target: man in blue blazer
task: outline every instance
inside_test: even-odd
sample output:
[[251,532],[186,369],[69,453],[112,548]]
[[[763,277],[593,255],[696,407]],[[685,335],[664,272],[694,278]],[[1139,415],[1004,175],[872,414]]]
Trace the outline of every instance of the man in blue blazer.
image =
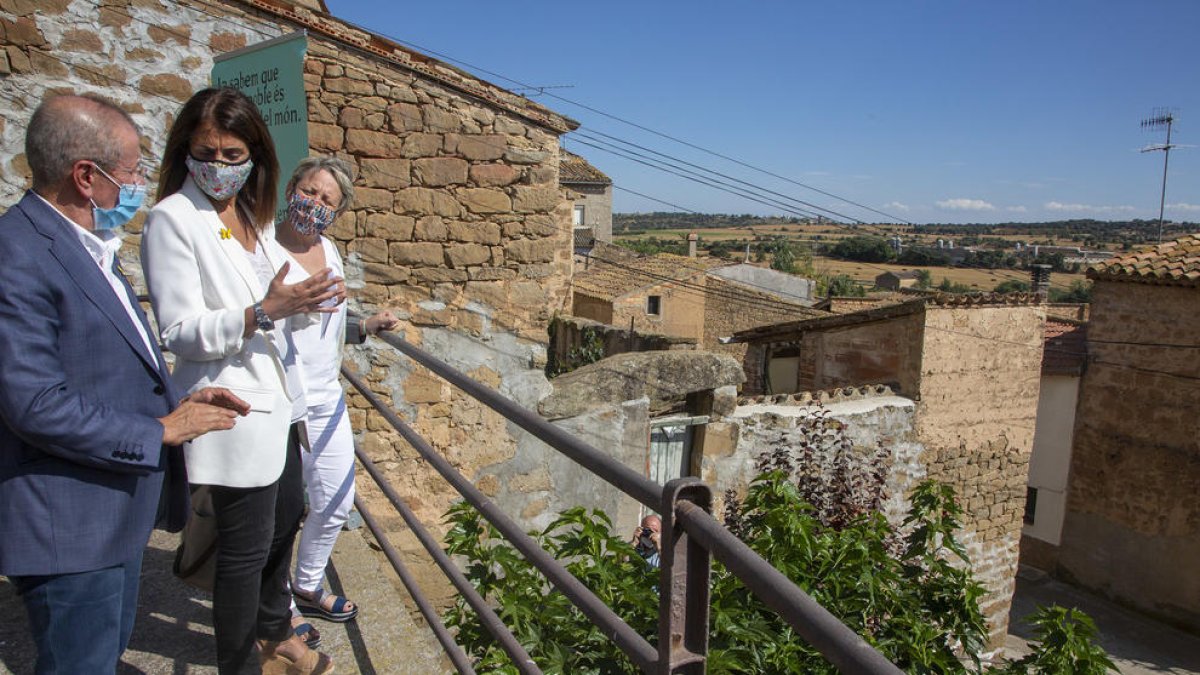
[[180,444],[211,430],[230,428],[249,407],[224,389],[201,390],[181,402],[149,326],[114,257],[120,244],[113,231],[135,213],[146,190],[137,128],[127,114],[104,99],[82,96],[62,96],[45,100],[32,116],[26,135],[26,154],[33,176],[32,189],[0,218],[0,574],[7,575],[25,601],[38,654],[37,673],[112,673],[129,640],[135,614],[142,553],[156,522],[178,531],[187,517],[187,485]]

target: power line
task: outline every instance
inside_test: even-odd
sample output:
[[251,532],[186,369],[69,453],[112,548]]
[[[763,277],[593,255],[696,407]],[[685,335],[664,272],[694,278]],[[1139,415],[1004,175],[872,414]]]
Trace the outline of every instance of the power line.
[[[818,193],[848,204],[867,210],[895,221],[910,225],[915,225],[904,219],[772,172],[659,131],[550,92],[545,92],[545,96],[553,98],[614,120],[705,153]],[[344,22],[363,31],[377,34],[395,42],[484,74],[527,88],[537,88],[530,84],[475,65],[449,55],[388,34],[381,31],[360,26],[348,21]]]
[[806,201],[793,198],[785,194],[764,188],[737,178],[658,151],[599,131],[593,132],[578,131],[578,133],[595,142],[603,142],[595,136],[599,136],[653,154],[671,161],[685,165],[756,190],[760,190],[780,198],[798,203],[810,208],[822,211],[861,224],[866,224],[861,220]]

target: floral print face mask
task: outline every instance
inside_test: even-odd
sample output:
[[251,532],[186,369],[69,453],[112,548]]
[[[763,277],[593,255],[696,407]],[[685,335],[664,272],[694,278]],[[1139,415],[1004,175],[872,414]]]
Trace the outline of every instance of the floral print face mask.
[[327,206],[316,199],[295,191],[289,199],[288,210],[288,219],[299,234],[306,236],[312,236],[320,234],[333,223],[337,215],[335,210]]
[[206,161],[198,160],[190,155],[186,158],[185,163],[193,179],[201,190],[210,197],[217,200],[227,200],[238,193],[247,180],[254,166],[253,162],[248,158],[240,164],[230,164],[216,160]]

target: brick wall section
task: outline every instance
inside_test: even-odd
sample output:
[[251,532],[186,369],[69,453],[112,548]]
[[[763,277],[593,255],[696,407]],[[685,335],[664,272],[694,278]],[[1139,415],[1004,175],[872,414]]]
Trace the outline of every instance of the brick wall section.
[[[1094,284],[1088,348],[1091,360],[1081,382],[1058,572],[1080,583],[1196,632],[1200,630],[1200,580],[1189,561],[1200,560],[1200,450],[1197,422],[1200,410],[1200,361],[1196,349],[1115,344],[1111,342],[1196,344],[1200,329],[1200,289],[1117,282],[1099,279]],[[1176,373],[1179,378],[1145,371]]]
[[1030,454],[1032,449],[1039,393],[1045,308],[1032,305],[1020,307],[927,308],[919,399],[916,416],[917,439],[926,447],[925,463],[929,477],[954,486],[966,513],[962,540],[968,548],[975,574],[987,591],[981,602],[991,630],[993,647],[1003,643],[1015,581]]
[[707,275],[702,349],[726,354],[742,362],[746,356],[747,345],[743,343],[721,345],[717,338],[730,336],[735,332],[754,327],[795,320],[811,314],[812,310],[802,305],[785,301],[774,295],[751,289],[744,285],[728,281],[713,275]]

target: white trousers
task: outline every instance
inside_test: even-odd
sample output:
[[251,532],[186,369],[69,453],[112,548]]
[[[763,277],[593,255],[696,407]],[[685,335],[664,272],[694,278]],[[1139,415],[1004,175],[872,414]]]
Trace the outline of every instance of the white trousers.
[[295,574],[292,581],[293,587],[308,595],[322,586],[328,562],[340,531],[347,520],[354,500],[354,451],[353,438],[344,397],[340,397],[336,401],[309,407],[306,423],[312,452],[302,452],[304,477],[309,505],[308,515],[304,522],[297,551]]

